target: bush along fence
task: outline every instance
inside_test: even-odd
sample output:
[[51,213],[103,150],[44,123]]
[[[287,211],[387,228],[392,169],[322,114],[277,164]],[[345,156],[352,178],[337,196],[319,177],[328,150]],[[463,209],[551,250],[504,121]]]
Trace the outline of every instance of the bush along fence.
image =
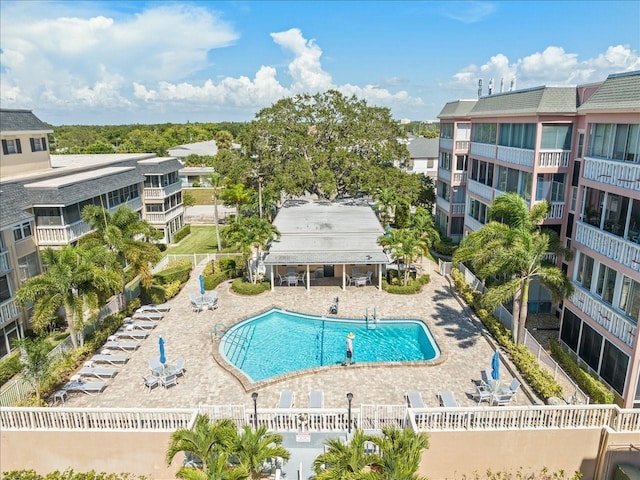
[[[506,352],[524,379],[537,395],[546,400],[551,397],[558,397],[563,398],[563,388],[544,367],[540,366],[535,355],[524,345],[515,344],[512,340],[511,333],[495,316],[481,306],[481,292],[472,288],[462,272],[456,268],[452,268],[451,275],[457,290],[468,305],[472,307],[475,312],[487,329]],[[592,397],[591,400],[600,403],[612,403],[614,398],[612,394],[608,397]],[[582,385],[576,385],[576,391],[580,392],[584,389]],[[586,394],[582,394],[585,398],[585,404],[590,400]]]

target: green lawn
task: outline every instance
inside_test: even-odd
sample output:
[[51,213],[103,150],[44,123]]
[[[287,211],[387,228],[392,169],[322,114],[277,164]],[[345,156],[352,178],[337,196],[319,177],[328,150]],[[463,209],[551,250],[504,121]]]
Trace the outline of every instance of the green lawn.
[[183,188],[183,192],[189,192],[193,197],[196,205],[213,205],[213,200],[212,198],[214,189],[210,188]]
[[[215,226],[208,225],[206,226],[197,226],[191,225],[191,233],[178,244],[167,249],[166,254],[182,254],[205,253],[217,253],[217,246],[216,241]],[[226,228],[222,225],[220,228],[221,232]]]

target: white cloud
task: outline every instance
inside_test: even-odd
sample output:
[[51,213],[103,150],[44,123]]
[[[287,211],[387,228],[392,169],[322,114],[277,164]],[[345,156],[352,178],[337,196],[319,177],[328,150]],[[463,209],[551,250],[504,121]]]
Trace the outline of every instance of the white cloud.
[[444,16],[466,24],[477,23],[493,13],[496,9],[495,4],[489,2],[471,1],[449,1],[444,3],[441,12]]

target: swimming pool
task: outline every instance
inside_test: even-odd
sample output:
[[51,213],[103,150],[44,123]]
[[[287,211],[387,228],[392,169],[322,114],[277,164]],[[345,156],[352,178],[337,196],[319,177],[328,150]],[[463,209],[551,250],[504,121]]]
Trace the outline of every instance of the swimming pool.
[[317,367],[340,364],[345,356],[345,343],[347,334],[352,331],[356,336],[353,342],[355,363],[419,361],[433,360],[440,355],[440,351],[427,326],[422,321],[411,319],[370,321],[341,319],[313,316],[276,309],[271,309],[231,327],[222,337],[219,348],[226,360],[255,382],[295,371]]

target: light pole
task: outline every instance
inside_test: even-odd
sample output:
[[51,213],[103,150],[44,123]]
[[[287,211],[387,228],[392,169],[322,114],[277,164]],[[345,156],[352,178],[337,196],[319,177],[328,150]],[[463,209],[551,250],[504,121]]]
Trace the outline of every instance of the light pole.
[[253,392],[251,396],[252,400],[253,400],[254,410],[254,417],[253,421],[254,425],[254,430],[257,430],[257,402],[258,394],[257,392]]
[[353,394],[349,392],[348,394],[347,392],[348,408],[348,432],[350,435],[351,431],[351,408],[352,404]]

